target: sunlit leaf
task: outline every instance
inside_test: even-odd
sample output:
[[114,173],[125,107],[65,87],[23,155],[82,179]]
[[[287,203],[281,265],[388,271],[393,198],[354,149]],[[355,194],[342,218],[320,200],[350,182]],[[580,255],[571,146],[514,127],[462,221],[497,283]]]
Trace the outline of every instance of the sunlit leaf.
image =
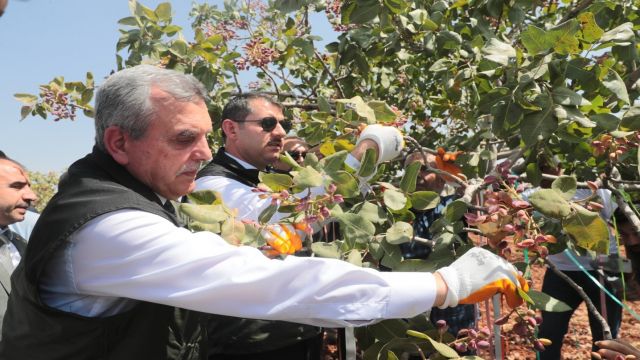
[[419,161],[415,161],[405,168],[405,172],[400,182],[399,186],[402,191],[407,192],[413,192],[416,187],[417,177],[420,171],[422,165]]
[[571,213],[571,206],[563,196],[563,194],[551,189],[541,189],[531,194],[528,199],[535,209],[544,215],[557,219],[561,219],[567,216]]
[[404,208],[407,202],[407,197],[403,193],[393,189],[387,189],[383,194],[384,203],[389,209],[396,210],[400,210]]
[[583,248],[591,250],[601,254],[609,254],[609,233],[607,224],[596,212],[592,212],[580,206],[575,206],[574,211],[571,215],[563,219],[562,223],[564,231],[570,235],[575,240],[577,245]]
[[439,195],[435,192],[431,191],[417,191],[409,195],[413,208],[417,210],[426,210],[434,208],[440,203],[440,199]]
[[408,242],[413,238],[413,227],[409,224],[405,222],[401,221],[397,221],[387,230],[386,235],[386,240],[391,244],[397,245]]
[[573,176],[563,175],[560,176],[552,182],[551,188],[561,194],[565,200],[569,200],[573,198],[576,192],[577,188],[577,179]]
[[550,312],[562,312],[572,310],[567,304],[548,295],[542,292],[531,289],[528,291],[528,295],[533,301],[533,306],[537,309]]

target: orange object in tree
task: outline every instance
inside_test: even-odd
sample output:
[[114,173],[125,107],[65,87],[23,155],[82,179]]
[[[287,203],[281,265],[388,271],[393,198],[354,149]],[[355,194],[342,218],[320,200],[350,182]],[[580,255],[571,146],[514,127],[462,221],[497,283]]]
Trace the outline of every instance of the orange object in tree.
[[[458,158],[456,157],[464,152],[460,151],[452,152],[447,152],[441,147],[437,148],[436,160],[436,169],[442,170],[459,178],[463,179],[462,171],[460,167],[455,164],[455,160]],[[452,181],[453,179],[449,176],[443,175],[444,181]]]

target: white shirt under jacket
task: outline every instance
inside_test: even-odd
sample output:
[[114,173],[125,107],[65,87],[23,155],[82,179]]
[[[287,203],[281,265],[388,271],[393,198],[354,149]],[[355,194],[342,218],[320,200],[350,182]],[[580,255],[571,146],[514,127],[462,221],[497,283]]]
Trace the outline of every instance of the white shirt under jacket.
[[433,307],[436,293],[435,279],[431,273],[380,272],[355,266],[343,261],[329,259],[288,257],[284,260],[270,259],[252,247],[237,247],[229,244],[216,234],[205,232],[194,233],[174,225],[160,216],[137,210],[125,209],[105,214],[88,222],[71,236],[61,249],[52,255],[40,283],[41,297],[45,304],[61,310],[91,317],[109,316],[129,309],[141,300],[223,315],[289,321],[320,326],[338,327],[364,325],[385,318],[409,318]]

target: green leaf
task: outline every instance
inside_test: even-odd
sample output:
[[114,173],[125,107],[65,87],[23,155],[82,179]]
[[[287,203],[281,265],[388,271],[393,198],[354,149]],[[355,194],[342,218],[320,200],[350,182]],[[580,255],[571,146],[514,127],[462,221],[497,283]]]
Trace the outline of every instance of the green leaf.
[[295,185],[304,188],[309,188],[323,185],[323,176],[316,170],[310,166],[306,166],[300,170],[292,172],[294,174],[293,181]]
[[339,171],[330,175],[332,181],[336,184],[337,188],[336,193],[342,195],[347,198],[355,197],[360,195],[358,183],[352,175],[345,171]]
[[555,103],[562,105],[582,106],[586,106],[591,104],[588,100],[584,99],[581,95],[568,88],[564,86],[558,86],[553,89],[552,94],[553,99]]
[[203,223],[218,223],[227,220],[230,216],[224,211],[224,207],[221,205],[200,205],[185,203],[180,203],[178,207],[179,211],[185,214],[194,220]]
[[343,234],[347,240],[357,243],[366,243],[372,238],[375,233],[375,227],[373,223],[367,220],[361,215],[350,213],[337,214],[336,217],[340,223]]
[[613,93],[618,99],[623,101],[628,104],[630,104],[629,96],[624,82],[617,72],[610,68],[602,82],[603,86]]
[[363,216],[367,220],[376,223],[381,224],[385,222],[388,218],[383,208],[372,203],[367,201],[365,201],[360,209],[357,214]]
[[407,7],[408,6],[406,2],[402,0],[384,0],[384,4],[387,9],[392,13],[395,14],[399,14],[403,12]]
[[138,26],[138,22],[136,18],[131,16],[130,17],[126,17],[119,20],[118,23],[118,24],[128,26]]
[[397,116],[393,110],[386,102],[382,101],[375,100],[373,101],[369,101],[367,104],[373,111],[377,122],[388,123],[394,122]]
[[342,103],[347,104],[352,107],[358,115],[358,116],[362,117],[366,119],[368,124],[376,123],[376,119],[374,111],[370,106],[366,104],[360,96],[357,96],[350,99],[339,99],[335,101],[338,103]]
[[575,54],[581,52],[577,36],[580,26],[576,19],[571,19],[551,29],[549,32],[553,39],[553,47],[555,52],[562,55]]
[[416,187],[417,177],[420,170],[422,163],[415,161],[405,168],[405,173],[402,178],[399,185],[401,190],[405,192],[413,192]]
[[347,263],[348,262],[355,266],[362,267],[362,256],[359,250],[355,249],[354,249],[350,251],[349,252],[346,259]]
[[169,2],[165,2],[158,5],[155,10],[155,13],[159,20],[167,22],[171,21],[171,5]]
[[22,93],[16,93],[15,95],[14,93],[14,98],[22,103],[26,104],[27,105],[33,105],[37,103],[38,97],[34,95],[30,94]]
[[376,159],[377,155],[375,149],[369,147],[365,152],[365,153],[362,159],[360,168],[358,172],[358,177],[366,178],[370,176],[375,173],[376,169]]
[[287,174],[270,173],[266,173],[260,172],[259,175],[259,180],[271,189],[272,191],[277,192],[288,189],[293,185],[293,181],[292,177]]
[[220,223],[204,223],[196,221],[190,221],[188,224],[188,228],[193,231],[195,232],[206,231],[218,234],[222,233],[221,232],[221,227]]
[[598,114],[590,115],[590,119],[596,122],[597,126],[601,127],[606,131],[612,131],[616,130],[621,122],[619,118],[614,115],[606,113]]
[[409,195],[413,208],[417,210],[426,210],[435,208],[440,202],[440,197],[436,192],[430,191],[418,191]]
[[596,127],[597,124],[584,115],[581,111],[574,107],[570,106],[555,105],[554,108],[554,113],[558,120],[567,120],[575,123],[584,128],[591,128]]
[[484,58],[507,67],[508,63],[509,65],[509,60],[516,57],[516,50],[509,44],[505,43],[501,41],[496,38],[491,38],[487,43],[481,50],[484,55]]
[[198,190],[200,191],[195,191],[188,194],[187,193],[187,197],[190,203],[201,205],[213,205],[222,204],[221,196],[218,191],[210,190]]
[[364,24],[376,18],[380,11],[381,5],[378,0],[352,0],[350,1],[345,1],[342,6],[342,24]]
[[186,42],[182,40],[174,40],[172,44],[171,43],[170,51],[177,56],[182,57],[184,57],[187,53],[188,46]]
[[624,114],[620,123],[620,130],[626,130],[633,131],[640,130],[640,106],[631,106],[628,111]]
[[525,115],[523,119],[520,131],[523,141],[527,146],[531,146],[539,141],[543,141],[551,136],[551,135],[557,128],[557,122],[554,116],[553,108],[548,103],[542,110]]
[[452,223],[462,218],[465,212],[467,212],[468,206],[463,200],[455,200],[446,206],[443,212],[443,217],[447,222]]
[[407,335],[423,339],[428,340],[437,352],[441,355],[446,358],[457,358],[460,356],[452,348],[445,344],[436,341],[424,333],[412,330],[407,330],[406,333]]
[[559,312],[570,311],[571,309],[567,304],[552,297],[542,292],[531,289],[528,291],[528,295],[533,302],[535,308],[541,310],[551,312]]
[[311,249],[316,256],[324,258],[330,258],[339,259],[341,258],[341,254],[339,250],[338,245],[334,242],[329,243],[323,242],[313,242],[311,245]]
[[531,183],[531,184],[538,187],[542,179],[542,173],[540,169],[536,163],[529,163],[526,167],[527,181]]
[[400,337],[404,337],[405,333],[408,329],[408,324],[404,321],[400,319],[387,319],[373,325],[368,326],[368,330],[372,332],[376,339],[380,341],[387,342]]
[[26,105],[21,107],[21,120],[23,120],[33,112],[34,106],[30,106]]
[[529,25],[527,29],[521,33],[520,39],[530,55],[536,55],[547,51],[553,47],[553,43],[550,38],[544,30],[537,27],[533,25]]
[[386,189],[383,194],[384,203],[389,209],[398,211],[403,209],[406,205],[407,201],[407,197],[403,193],[393,189]]
[[273,2],[276,9],[277,9],[284,13],[287,13],[299,10],[300,9],[304,6],[308,5],[309,1],[307,0],[280,0]]
[[322,159],[320,163],[323,167],[326,174],[334,173],[342,169],[345,161],[348,155],[348,151],[343,150],[342,151],[336,152]]
[[553,181],[551,188],[557,192],[562,195],[563,199],[567,200],[571,200],[574,196],[576,192],[577,188],[577,181],[574,176],[562,175]]
[[615,28],[604,33],[600,39],[600,43],[613,42],[623,46],[631,44],[635,36],[633,29],[633,22],[627,22],[620,25]]
[[411,241],[413,237],[413,227],[408,223],[401,221],[397,221],[387,230],[386,235],[386,239],[390,244],[397,245]]
[[258,221],[260,224],[264,224],[268,223],[276,212],[278,207],[274,204],[271,204],[266,208],[259,214]]
[[586,42],[591,43],[599,40],[605,32],[597,25],[593,12],[584,12],[579,14],[578,14],[577,18],[580,22],[582,29],[583,38]]
[[574,206],[574,213],[562,220],[563,230],[573,238],[578,246],[602,254],[609,254],[609,231],[606,223],[596,212],[592,212],[580,206]]
[[544,215],[557,219],[561,219],[567,216],[571,213],[571,208],[570,203],[565,200],[562,194],[552,189],[540,189],[532,194],[528,199],[535,209]]

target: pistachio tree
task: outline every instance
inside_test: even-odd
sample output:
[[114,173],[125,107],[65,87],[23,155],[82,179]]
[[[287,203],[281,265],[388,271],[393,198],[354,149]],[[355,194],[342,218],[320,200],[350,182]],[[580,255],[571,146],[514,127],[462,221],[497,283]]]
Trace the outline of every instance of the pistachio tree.
[[[121,19],[115,70],[146,62],[196,75],[210,93],[209,108],[215,123],[210,145],[215,149],[221,145],[219,125],[221,108],[230,97],[248,88],[239,80],[243,71],[253,71],[256,79],[247,85],[252,90],[271,93],[284,104],[287,115],[295,120],[294,133],[319,147],[322,158],[310,153],[301,167],[284,155],[283,159],[294,167],[290,174],[261,174],[260,196],[272,199],[273,205],[262,213],[257,224],[238,221],[215,193],[193,194],[192,204],[180,206],[191,229],[216,231],[232,242],[264,247],[259,231],[277,211],[291,214],[284,220],[298,225],[313,238],[312,227],[330,220],[339,221],[342,231],[330,242],[305,243],[318,256],[338,258],[358,265],[400,271],[432,271],[451,262],[470,245],[462,241],[461,234],[471,232],[479,242],[514,262],[526,275],[550,253],[564,251],[608,253],[608,228],[597,212],[602,207],[594,193],[598,188],[608,189],[625,215],[639,228],[638,211],[632,204],[640,184],[638,143],[640,139],[639,1],[634,0],[285,0],[266,2],[255,0],[227,0],[221,9],[204,3],[192,5],[191,38],[186,38],[183,25],[173,24],[170,2],[161,4],[154,9],[130,0],[131,16]],[[411,225],[415,211],[430,209],[439,204],[439,193],[415,190],[420,164],[404,166],[402,159],[376,166],[375,153],[366,153],[358,172],[344,167],[344,160],[364,125],[376,123],[396,126],[404,132],[408,150],[436,154],[437,166],[426,168],[454,181],[464,196],[445,207],[444,216],[432,226],[433,239],[416,239]],[[421,317],[409,321],[391,320],[359,330],[359,342],[366,358],[395,358],[402,350],[419,349],[424,358],[430,353],[450,358],[472,343],[483,357],[492,357],[484,344],[493,341],[489,334],[451,338]],[[22,105],[21,115],[73,120],[79,110],[92,117],[93,75],[88,73],[85,80],[68,82],[59,77],[40,87],[38,94],[15,94]],[[567,306],[539,292],[521,293],[528,308],[506,311],[495,323],[516,322],[514,329],[537,350],[544,349],[545,339],[536,339],[533,309],[562,310]],[[398,246],[414,239],[434,246],[429,260],[404,260]],[[326,16],[333,37],[322,47],[313,16]],[[523,200],[522,190],[552,180],[552,185]],[[308,188],[325,186],[325,195],[311,197]],[[592,196],[575,199],[579,187],[592,189]],[[367,182],[368,193],[360,191]]]

